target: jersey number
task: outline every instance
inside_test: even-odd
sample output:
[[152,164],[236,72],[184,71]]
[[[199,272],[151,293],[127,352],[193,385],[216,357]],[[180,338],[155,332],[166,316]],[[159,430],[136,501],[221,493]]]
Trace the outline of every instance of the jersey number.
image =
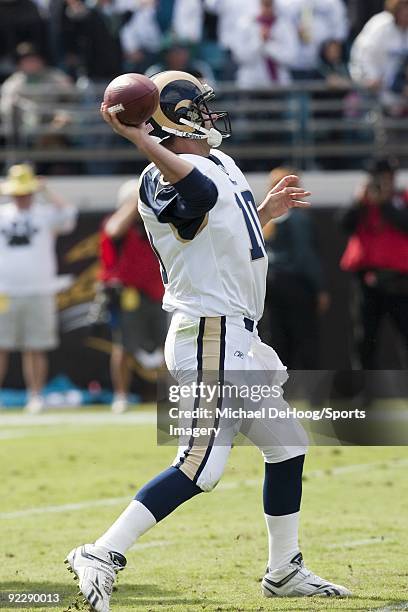
[[253,261],[265,257],[265,252],[264,250],[265,244],[259,220],[257,208],[251,191],[244,191],[239,194],[235,194],[236,202],[240,209],[244,217],[251,244],[251,250],[250,248],[251,258]]

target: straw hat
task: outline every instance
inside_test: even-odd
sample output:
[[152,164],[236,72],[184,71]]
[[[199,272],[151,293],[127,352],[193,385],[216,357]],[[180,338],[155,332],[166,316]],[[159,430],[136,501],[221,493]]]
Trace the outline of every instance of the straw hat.
[[40,182],[34,173],[32,167],[28,164],[20,164],[11,166],[8,172],[6,179],[1,186],[1,193],[5,195],[20,196],[28,195],[34,193],[40,189]]

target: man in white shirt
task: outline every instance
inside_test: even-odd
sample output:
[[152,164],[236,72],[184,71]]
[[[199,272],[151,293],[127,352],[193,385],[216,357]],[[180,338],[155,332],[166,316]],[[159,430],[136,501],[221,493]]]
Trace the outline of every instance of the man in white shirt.
[[322,44],[328,40],[344,41],[347,37],[349,28],[346,7],[344,0],[277,0],[278,11],[292,21],[297,30],[298,38],[297,54],[293,66],[295,78],[314,78],[314,72],[317,68]]
[[276,85],[288,85],[291,79],[290,67],[295,61],[297,54],[297,32],[291,21],[285,17],[276,13],[276,0],[261,0],[258,12],[250,17],[243,17],[239,20],[236,30],[236,34],[231,44],[233,56],[238,65],[237,80],[238,86],[244,89],[268,89]]
[[234,45],[236,38],[236,28],[238,21],[242,18],[250,18],[255,16],[259,12],[260,0],[204,0],[204,6],[207,11],[218,16],[218,41],[226,50],[231,50]]
[[392,87],[397,74],[408,54],[408,0],[387,0],[384,11],[374,16],[370,19],[354,42],[351,52],[350,71],[353,79],[361,85],[383,94]]
[[145,54],[157,54],[160,50],[163,36],[171,32],[178,39],[187,41],[193,44],[197,43],[201,40],[203,21],[203,12],[200,0],[174,0],[171,12],[164,14],[169,23],[161,19],[161,4],[159,0],[142,0],[139,7],[131,18],[121,31],[121,43],[128,61],[137,65],[143,62]]
[[[22,350],[24,378],[29,395],[27,409],[31,412],[39,412],[43,408],[42,389],[46,381],[47,371],[47,358],[45,352],[57,347],[55,295],[58,289],[57,266],[55,251],[55,238],[58,233],[67,233],[75,228],[76,210],[35,176],[30,166],[23,164],[10,167],[7,179],[2,186],[2,194],[11,196],[11,200],[0,206],[0,386],[7,372],[9,351]],[[45,202],[38,202],[34,195],[42,190]]]

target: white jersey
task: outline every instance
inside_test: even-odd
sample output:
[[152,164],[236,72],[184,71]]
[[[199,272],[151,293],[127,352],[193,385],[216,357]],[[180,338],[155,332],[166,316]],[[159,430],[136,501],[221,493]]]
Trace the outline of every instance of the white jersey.
[[213,181],[218,191],[218,198],[214,207],[204,217],[177,227],[171,221],[165,222],[159,218],[171,198],[171,193],[176,194],[174,187],[164,182],[159,170],[152,164],[146,168],[141,177],[139,197],[139,209],[152,245],[161,263],[165,293],[162,307],[167,311],[181,310],[191,315],[209,317],[242,315],[257,321],[263,314],[266,283],[267,259],[260,221],[252,192],[243,174],[230,157],[218,150],[212,151],[209,158],[188,154],[179,155],[195,166],[199,171]]
[[34,202],[29,209],[19,209],[14,202],[0,205],[0,293],[12,296],[24,296],[56,293],[60,287],[57,275],[57,263],[55,251],[55,239],[57,234],[69,232],[74,228],[76,219],[76,211],[73,207],[57,208],[53,204]]

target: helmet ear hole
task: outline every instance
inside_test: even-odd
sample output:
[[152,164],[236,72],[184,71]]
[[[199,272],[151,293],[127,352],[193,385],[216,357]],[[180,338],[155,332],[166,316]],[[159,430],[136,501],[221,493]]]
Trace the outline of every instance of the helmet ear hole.
[[188,110],[188,108],[186,107],[181,107],[175,111],[175,114],[178,120],[182,119],[183,118],[187,118]]

